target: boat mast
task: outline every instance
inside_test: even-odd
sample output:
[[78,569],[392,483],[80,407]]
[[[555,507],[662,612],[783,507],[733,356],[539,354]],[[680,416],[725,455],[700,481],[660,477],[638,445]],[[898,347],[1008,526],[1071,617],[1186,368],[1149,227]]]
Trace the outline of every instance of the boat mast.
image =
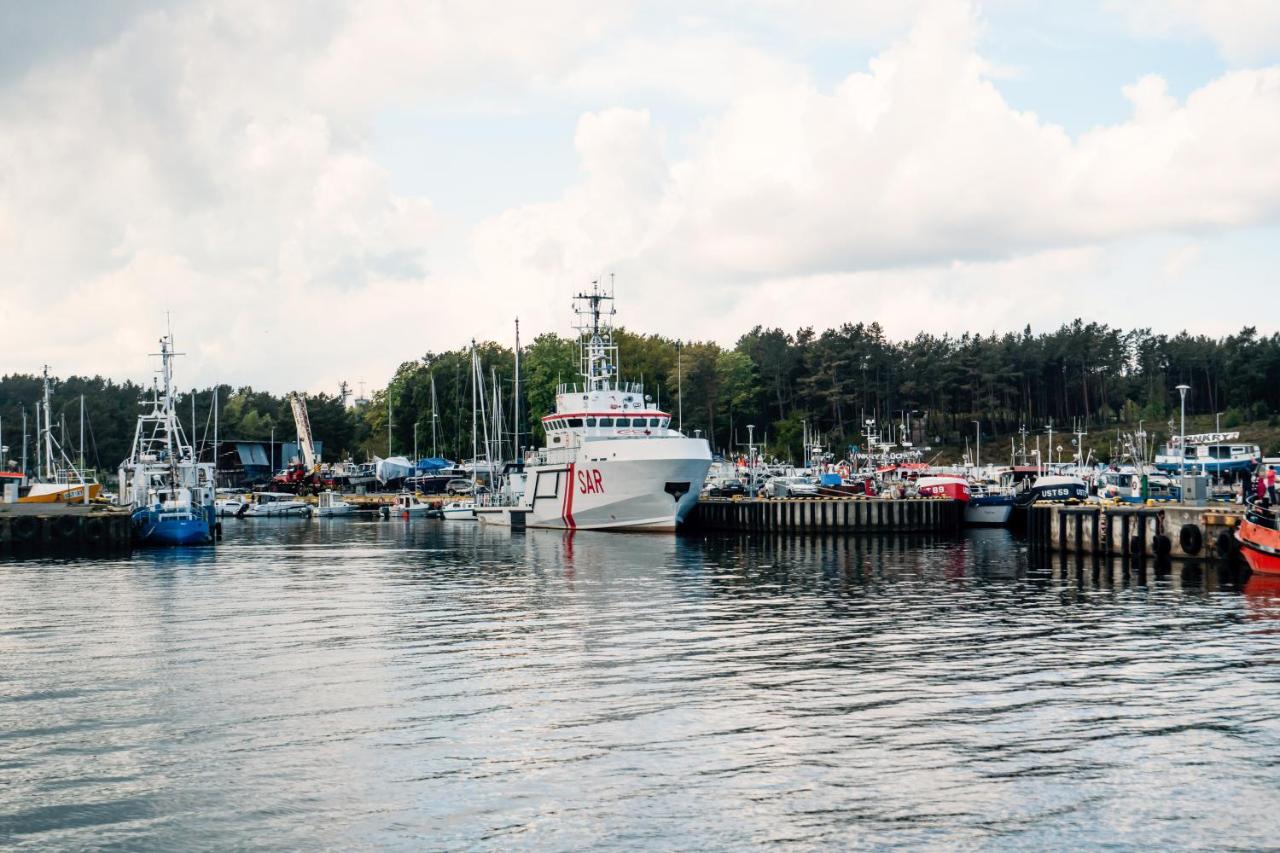
[[477,357],[474,338],[471,344],[471,365],[472,429],[472,483],[476,482],[476,466],[478,462],[477,427]]
[[430,378],[431,400],[432,419],[431,423],[432,431],[432,457],[437,459],[437,419],[438,421],[436,389],[434,378],[434,372],[432,372]]
[[[84,470],[84,394],[81,394],[81,474]],[[84,494],[84,500],[88,501],[88,493]]]
[[515,320],[514,380],[513,391],[513,440],[514,460],[520,462],[522,449],[520,442],[521,435],[520,412],[520,350],[519,321],[518,316]]
[[212,403],[213,407],[213,446],[212,451],[214,470],[214,483],[216,489],[217,477],[218,455],[218,429],[219,425],[218,414],[218,386],[215,384],[213,391]]
[[44,475],[47,480],[53,479],[54,466],[53,457],[53,442],[51,416],[50,388],[47,365],[45,365],[43,376],[43,407],[44,411],[43,418],[44,426],[43,445],[45,470]]

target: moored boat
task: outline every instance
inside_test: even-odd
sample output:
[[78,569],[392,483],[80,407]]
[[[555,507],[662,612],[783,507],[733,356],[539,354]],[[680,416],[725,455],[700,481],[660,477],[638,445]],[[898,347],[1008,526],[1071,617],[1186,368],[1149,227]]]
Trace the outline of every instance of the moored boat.
[[[25,494],[18,498],[18,503],[62,503],[85,502],[100,497],[102,488],[99,483],[87,481],[82,472],[69,458],[58,440],[54,437],[52,425],[51,384],[47,365],[43,374],[42,397],[35,409],[37,428],[37,475],[31,479]],[[83,435],[83,397],[81,406]]]
[[916,492],[923,497],[946,498],[965,504],[970,501],[970,490],[968,482],[963,477],[944,475],[922,476],[916,480]]
[[1280,520],[1276,508],[1252,502],[1247,505],[1245,515],[1235,534],[1243,558],[1253,572],[1271,575],[1280,575]]
[[353,513],[355,509],[354,505],[342,499],[340,495],[331,490],[326,490],[317,496],[317,504],[314,512],[317,517],[333,517],[349,515]]
[[612,296],[593,284],[593,289],[574,298],[578,320],[581,384],[561,384],[557,390],[554,412],[542,418],[547,439],[545,447],[524,456],[520,494],[505,501],[495,495],[488,506],[475,507],[475,516],[485,524],[511,525],[513,512],[519,512],[526,526],[571,529],[674,531],[696,504],[712,460],[709,443],[703,438],[689,438],[670,426],[671,415],[654,406],[640,385],[619,380],[618,349],[612,333]]
[[120,493],[119,502],[132,508],[133,537],[135,544],[180,546],[213,543],[215,530],[215,479],[213,463],[199,463],[193,448],[187,441],[173,404],[172,361],[174,354],[171,339],[167,336],[160,339],[163,387],[154,389],[151,400],[142,405],[149,407],[138,419],[131,455],[119,467]]
[[313,515],[313,507],[293,494],[285,492],[255,492],[250,495],[251,501],[245,504],[237,513],[237,517],[244,518],[305,518]]

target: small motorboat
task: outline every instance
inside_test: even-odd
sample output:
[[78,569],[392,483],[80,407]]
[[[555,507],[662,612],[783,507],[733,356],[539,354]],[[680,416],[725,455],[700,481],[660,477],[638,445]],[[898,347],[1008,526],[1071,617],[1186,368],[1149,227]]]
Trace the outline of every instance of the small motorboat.
[[423,500],[418,494],[405,492],[396,496],[395,504],[389,508],[387,515],[395,515],[405,519],[417,517],[430,517],[436,508],[433,504]]
[[289,518],[310,517],[313,513],[313,508],[293,494],[285,492],[256,492],[251,495],[252,501],[244,505],[237,513],[237,517],[246,518]]
[[232,490],[219,490],[214,503],[216,514],[221,517],[236,517],[244,507],[251,503],[252,498],[251,494]]
[[444,520],[461,521],[476,521],[476,503],[472,500],[459,500],[444,504],[440,509],[441,516]]
[[1280,575],[1280,516],[1275,508],[1252,501],[1247,505],[1245,515],[1235,534],[1243,558],[1253,572],[1261,574]]
[[355,505],[341,499],[340,495],[332,490],[327,490],[318,495],[315,513],[316,517],[330,517],[350,515],[355,511]]

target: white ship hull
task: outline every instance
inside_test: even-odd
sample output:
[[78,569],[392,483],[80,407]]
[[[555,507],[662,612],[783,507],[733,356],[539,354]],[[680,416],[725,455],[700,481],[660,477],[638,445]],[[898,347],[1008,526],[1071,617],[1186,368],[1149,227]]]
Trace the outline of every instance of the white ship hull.
[[526,527],[564,529],[674,531],[692,509],[712,460],[706,440],[676,437],[645,440],[623,439],[586,441],[566,464],[527,465],[525,494],[521,503],[514,507],[477,507],[476,516],[482,523],[509,526],[512,522],[512,511],[523,512]]

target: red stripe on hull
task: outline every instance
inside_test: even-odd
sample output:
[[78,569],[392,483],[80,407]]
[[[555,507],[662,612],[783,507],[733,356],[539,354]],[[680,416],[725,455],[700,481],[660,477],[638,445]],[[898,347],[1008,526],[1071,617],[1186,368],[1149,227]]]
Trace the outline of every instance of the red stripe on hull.
[[573,506],[575,483],[575,463],[570,463],[568,470],[568,487],[566,497],[565,508],[563,518],[567,527],[571,530],[576,527],[573,516]]

